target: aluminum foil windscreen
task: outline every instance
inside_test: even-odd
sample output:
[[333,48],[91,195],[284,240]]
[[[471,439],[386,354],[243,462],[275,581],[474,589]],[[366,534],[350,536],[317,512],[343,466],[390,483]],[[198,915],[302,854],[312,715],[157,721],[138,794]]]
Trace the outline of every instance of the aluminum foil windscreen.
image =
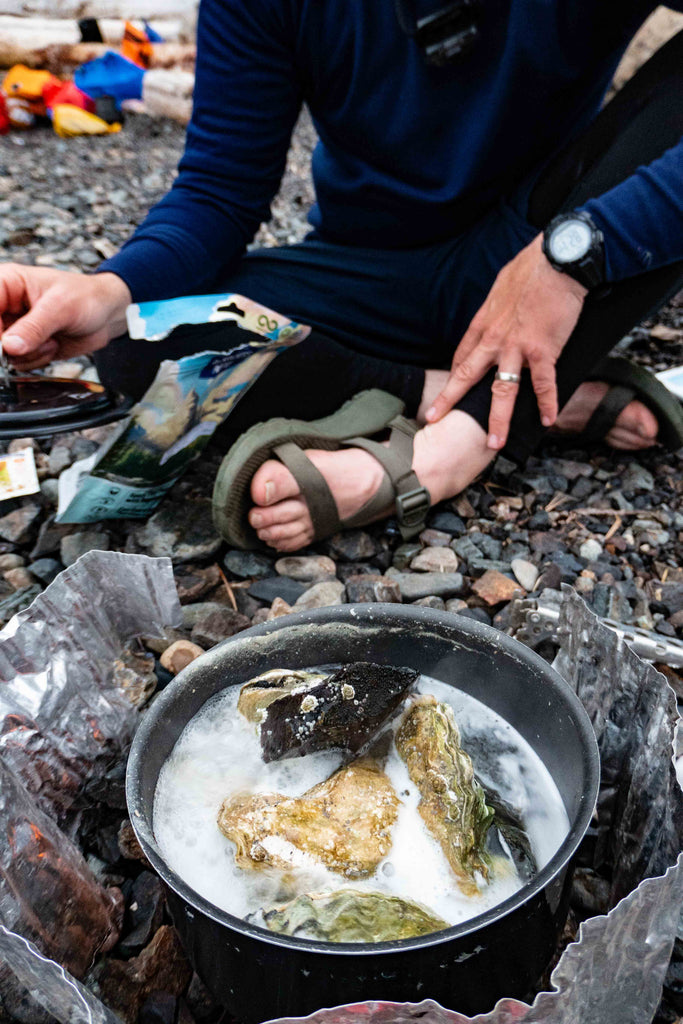
[[[532,1006],[516,1000],[502,1000],[491,1012],[471,1018],[427,1000],[419,1004],[368,1003],[319,1011],[304,1020],[314,1024],[405,1024],[418,1019],[424,1024],[593,1024],[647,1024],[655,1014],[683,903],[683,857],[676,858],[683,844],[683,797],[673,769],[673,744],[676,715],[675,698],[664,677],[634,655],[614,633],[602,626],[577,595],[566,588],[560,619],[561,648],[556,665],[584,703],[593,722],[600,745],[603,779],[598,809],[595,867],[611,869],[613,908],[609,914],[584,921],[576,942],[567,947],[551,977],[553,991],[539,993]],[[96,627],[110,631],[111,645],[105,648],[95,626],[88,633],[110,657],[122,624],[115,605],[119,600],[128,624],[146,632],[143,621],[173,624],[172,579],[169,566],[131,572],[130,556],[94,553],[85,573],[72,573],[65,582],[68,593],[56,596],[51,587],[41,598],[40,616],[51,616],[40,625],[30,608],[21,618],[32,620],[25,651],[20,629],[15,627],[10,664],[17,675],[19,696],[41,712],[41,729],[59,751],[64,749],[60,731],[73,713],[77,721],[83,709],[68,686],[54,703],[48,697],[47,679],[64,680],[64,649],[47,655],[45,639],[55,628],[64,628],[65,600],[79,622],[90,614],[89,600],[102,601]],[[71,1024],[112,1024],[113,1016],[93,995],[77,985],[61,967],[16,936],[0,929],[0,958],[58,1021]],[[14,695],[13,677],[5,674],[4,634],[0,634],[0,675],[10,680],[7,693]],[[103,690],[109,700],[102,667],[92,696]],[[110,587],[110,599],[93,594],[93,590]],[[59,999],[50,1004],[51,993],[59,983]],[[148,594],[151,604],[146,613],[141,609]],[[4,922],[0,896],[0,924]]]

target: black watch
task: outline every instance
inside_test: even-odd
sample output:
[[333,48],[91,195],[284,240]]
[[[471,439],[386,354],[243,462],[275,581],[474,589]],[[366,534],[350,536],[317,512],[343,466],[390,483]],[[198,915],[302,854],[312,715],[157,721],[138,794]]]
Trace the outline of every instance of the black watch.
[[561,214],[553,219],[544,231],[542,248],[545,255],[555,269],[570,276],[585,287],[591,289],[604,282],[604,240],[602,232],[598,229],[589,214],[583,211],[576,211]]

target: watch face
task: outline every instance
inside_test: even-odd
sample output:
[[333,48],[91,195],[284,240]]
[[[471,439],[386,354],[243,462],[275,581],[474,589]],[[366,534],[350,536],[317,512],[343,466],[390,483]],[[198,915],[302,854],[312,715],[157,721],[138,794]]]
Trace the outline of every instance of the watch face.
[[556,227],[552,234],[548,244],[551,255],[558,263],[570,264],[582,259],[591,248],[592,240],[592,233],[589,225],[580,220],[570,220]]

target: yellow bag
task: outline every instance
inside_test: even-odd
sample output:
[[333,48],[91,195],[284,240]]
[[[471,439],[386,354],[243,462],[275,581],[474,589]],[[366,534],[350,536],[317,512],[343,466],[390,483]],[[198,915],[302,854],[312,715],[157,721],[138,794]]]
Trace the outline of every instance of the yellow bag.
[[67,138],[82,135],[101,135],[115,133],[121,130],[121,124],[117,122],[110,124],[93,114],[71,104],[58,104],[53,107],[53,126],[56,133],[61,137]]
[[47,71],[33,70],[21,64],[17,64],[12,67],[5,77],[2,84],[3,91],[7,96],[22,99],[28,101],[33,112],[40,115],[44,115],[45,111],[42,94],[44,87],[49,84],[61,84],[60,80]]

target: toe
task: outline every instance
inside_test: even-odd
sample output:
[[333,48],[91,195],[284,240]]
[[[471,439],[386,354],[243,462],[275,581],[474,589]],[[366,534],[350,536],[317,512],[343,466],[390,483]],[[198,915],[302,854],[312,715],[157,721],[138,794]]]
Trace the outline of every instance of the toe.
[[256,471],[251,484],[251,496],[256,505],[269,506],[286,499],[295,497],[299,492],[299,488],[294,478],[290,472],[283,464],[276,460],[268,460]]
[[258,531],[269,528],[275,525],[296,521],[303,522],[308,518],[308,510],[304,501],[300,498],[294,498],[279,502],[271,506],[265,506],[258,505],[252,508],[248,515],[249,522],[253,529]]

